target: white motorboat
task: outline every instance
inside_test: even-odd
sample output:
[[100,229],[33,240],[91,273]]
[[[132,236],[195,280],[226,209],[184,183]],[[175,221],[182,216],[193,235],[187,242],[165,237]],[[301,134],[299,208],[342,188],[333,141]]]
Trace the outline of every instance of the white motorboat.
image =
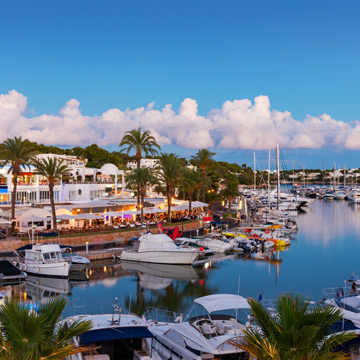
[[346,193],[342,191],[339,191],[334,194],[334,199],[337,200],[343,200],[345,199],[347,195]]
[[29,275],[38,276],[42,276],[60,278],[68,278],[70,266],[69,262],[63,259],[59,245],[56,243],[46,243],[40,244],[35,244],[25,249],[25,256],[21,258],[19,250],[18,248],[17,253],[19,256],[15,264],[18,269],[25,272]]
[[342,288],[331,288],[323,289],[323,293],[325,294],[324,304],[337,308],[341,311],[341,314],[344,319],[349,320],[357,327],[360,328],[360,296],[358,291],[353,292],[351,289],[351,285],[349,288],[345,288],[345,290]]
[[85,257],[72,253],[68,253],[64,252],[63,255],[64,260],[68,261],[70,264],[70,272],[80,272],[84,270],[90,263],[90,260]]
[[90,263],[89,259],[83,256],[77,255],[77,254],[73,252],[73,247],[65,245],[59,245],[61,249],[63,258],[70,263],[70,272],[80,272],[84,270]]
[[185,248],[193,248],[198,251],[198,257],[203,257],[210,256],[214,254],[214,251],[209,249],[205,247],[200,244],[199,243],[198,239],[195,239],[183,237],[180,237],[174,240],[176,244],[180,247]]
[[[125,314],[117,303],[117,297],[111,311],[107,314],[88,315],[88,309],[84,309],[84,314],[66,317],[63,321],[69,325],[77,321],[91,320],[93,325],[91,330],[83,333],[80,336],[73,339],[74,345],[96,346],[96,355],[90,355],[76,354],[69,357],[70,360],[132,360],[156,360],[160,359],[151,355],[151,340],[153,336],[149,329],[145,320],[134,314]],[[101,304],[101,308],[105,308],[107,304]],[[71,301],[76,303],[76,300]]]
[[203,238],[197,240],[197,243],[201,246],[206,247],[213,251],[213,252],[220,253],[228,252],[232,250],[232,245],[227,242],[223,241],[223,238],[225,238],[222,234],[214,233],[210,233],[205,235],[204,234]]
[[179,248],[170,237],[165,234],[156,234],[149,233],[142,235],[137,241],[136,239],[132,248],[124,250],[119,257],[122,260],[144,262],[151,263],[174,264],[192,264],[198,255],[196,250],[188,248]]
[[348,196],[348,200],[352,203],[360,203],[360,191],[356,189],[352,191],[351,191],[349,195]]
[[323,195],[323,200],[331,201],[335,199],[335,194],[331,193],[327,193]]
[[[155,337],[153,343],[153,347],[162,359],[185,359],[189,360],[212,359],[223,359],[227,358],[236,359],[240,359],[244,352],[243,350],[229,343],[233,340],[239,340],[243,338],[243,331],[245,327],[237,318],[238,310],[244,310],[251,309],[246,299],[242,296],[229,294],[218,294],[202,297],[194,300],[195,304],[203,308],[205,314],[192,317],[183,322],[181,315],[176,318],[177,322],[160,322],[155,319],[149,319],[149,329]],[[232,309],[234,314],[228,315]],[[157,310],[157,315],[162,313]]]

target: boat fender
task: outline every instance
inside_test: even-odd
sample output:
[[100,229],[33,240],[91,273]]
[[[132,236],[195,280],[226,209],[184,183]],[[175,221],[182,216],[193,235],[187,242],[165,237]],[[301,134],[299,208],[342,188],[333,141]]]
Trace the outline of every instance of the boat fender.
[[265,229],[265,233],[268,234],[269,234],[270,230],[269,232],[269,229]]

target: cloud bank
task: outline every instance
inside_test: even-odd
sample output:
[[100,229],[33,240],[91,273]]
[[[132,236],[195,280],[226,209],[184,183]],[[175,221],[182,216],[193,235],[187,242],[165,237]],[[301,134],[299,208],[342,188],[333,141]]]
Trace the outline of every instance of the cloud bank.
[[268,96],[257,96],[252,103],[249,99],[244,99],[224,102],[221,109],[214,109],[205,116],[198,115],[198,102],[189,98],[184,99],[178,111],[173,110],[172,105],[168,104],[160,110],[154,108],[154,103],[141,108],[121,110],[116,108],[110,109],[100,115],[86,116],[80,112],[80,103],[73,98],[63,106],[58,115],[46,114],[31,117],[27,116],[27,97],[12,89],[9,93],[0,95],[0,142],[9,137],[20,136],[47,145],[70,146],[85,146],[95,143],[103,147],[119,143],[125,132],[138,127],[151,131],[160,145],[174,145],[190,149],[207,148],[216,148],[265,150],[274,148],[277,143],[283,148],[301,148],[314,149],[326,147],[332,147],[356,150],[360,150],[360,122],[351,124],[336,120],[325,114],[318,117],[309,115],[301,121],[293,119],[290,112],[283,112],[272,109]]

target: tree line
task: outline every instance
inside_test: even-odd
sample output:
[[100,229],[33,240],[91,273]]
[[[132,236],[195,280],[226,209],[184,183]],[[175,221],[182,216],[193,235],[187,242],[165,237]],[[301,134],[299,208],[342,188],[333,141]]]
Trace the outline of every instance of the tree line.
[[[54,231],[57,230],[56,216],[54,198],[54,185],[70,170],[63,161],[56,158],[35,158],[38,153],[51,153],[72,155],[82,158],[89,156],[89,163],[99,167],[108,162],[116,163],[115,158],[122,159],[134,159],[137,164],[137,168],[126,175],[126,183],[129,188],[136,190],[138,209],[141,209],[141,216],[143,220],[143,209],[147,188],[152,185],[156,191],[166,196],[168,207],[168,222],[171,217],[171,208],[175,195],[189,201],[189,210],[191,214],[191,201],[196,200],[201,200],[211,205],[222,199],[228,200],[230,205],[235,197],[240,195],[238,188],[241,178],[248,169],[245,164],[241,166],[224,162],[216,162],[213,158],[215,154],[207,149],[200,149],[188,162],[177,154],[161,152],[161,148],[149,131],[143,131],[139,128],[127,132],[119,142],[120,151],[110,153],[96,145],[92,145],[84,149],[77,147],[70,149],[62,149],[52,146],[47,147],[35,143],[21,137],[7,138],[0,146],[0,166],[10,165],[8,172],[13,174],[13,184],[11,200],[11,219],[15,220],[15,209],[18,175],[32,165],[36,168],[37,173],[47,178],[48,183]],[[140,161],[144,157],[155,157],[160,160],[157,168],[152,170],[140,167]],[[193,169],[186,167],[187,164],[193,164]],[[12,226],[16,226],[13,221]]]

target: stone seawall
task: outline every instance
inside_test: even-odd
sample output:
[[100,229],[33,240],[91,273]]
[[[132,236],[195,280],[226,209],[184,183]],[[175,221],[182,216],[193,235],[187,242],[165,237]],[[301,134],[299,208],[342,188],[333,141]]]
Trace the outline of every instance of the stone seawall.
[[[77,236],[66,237],[52,238],[43,238],[38,241],[43,243],[58,241],[64,245],[83,245],[87,243],[92,244],[103,244],[108,242],[121,241],[125,242],[131,238],[139,236],[139,231],[138,229],[130,231],[114,231],[110,233],[101,234],[101,233],[86,234]],[[8,239],[4,240],[0,240],[0,251],[11,251],[31,243],[31,242],[27,240],[13,239]],[[180,231],[184,230],[185,231],[195,230],[203,227],[203,221],[198,220],[191,223],[187,223],[179,226]],[[157,227],[150,229],[152,233],[158,233],[159,231]],[[164,227],[174,227],[170,224]]]

